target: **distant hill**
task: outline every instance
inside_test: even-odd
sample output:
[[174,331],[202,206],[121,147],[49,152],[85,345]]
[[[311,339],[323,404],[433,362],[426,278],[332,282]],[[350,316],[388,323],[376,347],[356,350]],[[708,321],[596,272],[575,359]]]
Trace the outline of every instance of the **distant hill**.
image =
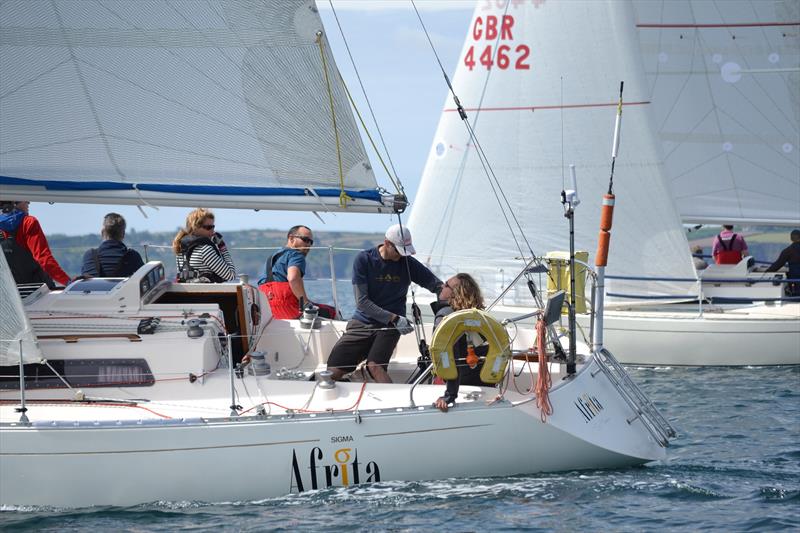
[[[333,255],[334,268],[337,279],[350,279],[353,257],[360,250],[374,246],[383,240],[383,233],[339,232],[314,231],[315,247],[308,256],[306,276],[312,279],[326,279],[331,277],[328,245],[335,248]],[[265,259],[286,243],[286,230],[244,230],[224,232],[224,239],[230,250],[238,272],[248,274],[255,282],[263,275]],[[53,234],[47,236],[54,255],[64,270],[72,277],[80,274],[83,256],[87,249],[99,246],[101,239],[98,234],[75,236]],[[126,235],[125,244],[139,251],[145,260],[161,260],[164,264],[170,277],[177,272],[171,245],[175,232],[138,232],[132,229]]]
[[[314,233],[315,242],[314,249],[308,256],[306,276],[310,279],[327,279],[331,277],[328,246],[334,247],[333,259],[336,278],[348,281],[351,277],[353,256],[360,250],[376,245],[383,240],[383,233],[341,232],[330,232],[320,231]],[[265,259],[286,242],[286,230],[244,230],[224,232],[224,238],[230,249],[238,271],[247,274],[255,281],[263,276]],[[175,276],[175,261],[171,246],[174,232],[138,232],[133,229],[126,235],[125,244],[139,251],[146,260],[161,260],[165,265],[169,276]],[[67,236],[53,233],[47,237],[56,258],[67,273],[72,276],[80,274],[83,254],[90,248],[98,246],[101,241],[99,235]],[[778,227],[745,227],[740,230],[746,239],[752,255],[759,261],[769,262],[775,259],[783,248],[788,245],[790,228]],[[711,254],[711,242],[720,229],[718,226],[708,226],[687,234],[690,245],[698,244],[703,247],[705,254]]]

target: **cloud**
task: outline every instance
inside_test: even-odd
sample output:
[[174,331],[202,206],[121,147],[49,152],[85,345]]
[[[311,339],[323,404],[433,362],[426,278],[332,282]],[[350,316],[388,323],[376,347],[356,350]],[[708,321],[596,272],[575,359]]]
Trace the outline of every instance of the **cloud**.
[[[413,10],[410,0],[333,0],[333,7],[338,11],[401,11]],[[461,11],[473,11],[476,4],[476,0],[415,0],[416,7],[420,12]],[[330,5],[328,0],[317,0],[317,5],[320,10],[330,10]]]

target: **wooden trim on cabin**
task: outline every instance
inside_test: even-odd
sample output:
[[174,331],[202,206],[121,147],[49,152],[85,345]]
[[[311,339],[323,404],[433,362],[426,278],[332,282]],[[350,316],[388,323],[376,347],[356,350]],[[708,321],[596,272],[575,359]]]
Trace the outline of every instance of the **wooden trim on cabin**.
[[249,351],[249,332],[251,326],[247,319],[244,307],[245,305],[243,290],[243,285],[238,285],[236,290],[237,300],[237,311],[240,329],[239,333],[241,337],[242,349],[242,354],[247,354]]

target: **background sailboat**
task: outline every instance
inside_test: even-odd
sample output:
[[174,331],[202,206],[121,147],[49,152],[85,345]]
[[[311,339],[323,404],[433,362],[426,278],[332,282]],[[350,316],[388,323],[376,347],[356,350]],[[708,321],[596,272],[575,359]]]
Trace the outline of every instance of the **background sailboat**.
[[667,177],[683,221],[692,223],[800,225],[800,4],[795,1],[756,2],[741,0],[714,2],[699,0],[634,1],[637,30],[657,132],[662,143]]
[[[528,253],[521,235],[513,230],[516,217],[535,253],[568,249],[560,229],[566,227],[559,195],[564,186],[565,163],[576,164],[582,203],[576,214],[576,248],[594,252],[601,195],[606,192],[616,91],[620,80],[626,81],[622,144],[615,177],[617,201],[608,273],[625,279],[611,279],[606,287],[610,294],[657,298],[695,298],[698,286],[681,222],[669,188],[643,64],[633,6],[630,2],[549,2],[535,5],[509,3],[504,5],[480,4],[476,7],[453,84],[512,208],[502,210],[463,124],[447,99],[410,220],[421,254],[438,271],[466,270],[478,274],[485,292],[496,295],[508,273]],[[800,337],[800,318],[792,308],[750,308],[698,316],[697,307],[660,309],[649,305],[640,310],[624,310],[607,314],[606,342],[626,362],[653,364],[775,364],[800,362],[795,348]],[[763,355],[760,334],[769,332],[772,351]],[[716,335],[711,353],[706,353],[709,335]],[[502,301],[512,304],[516,293]],[[648,277],[645,284],[633,277]]]

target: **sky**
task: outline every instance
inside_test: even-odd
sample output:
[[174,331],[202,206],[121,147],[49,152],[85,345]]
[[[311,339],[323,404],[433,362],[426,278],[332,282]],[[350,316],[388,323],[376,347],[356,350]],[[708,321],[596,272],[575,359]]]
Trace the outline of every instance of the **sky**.
[[[409,198],[413,202],[442,109],[447,99],[447,87],[410,1],[396,0],[334,0],[333,4],[340,21],[395,167]],[[161,207],[156,210],[144,206],[147,219],[135,206],[79,204],[60,204],[32,203],[30,213],[39,219],[46,233],[76,235],[99,233],[103,216],[113,210],[126,218],[129,231],[173,231],[183,224],[189,209]],[[286,229],[296,224],[304,224],[318,231],[358,231],[381,232],[397,219],[388,215],[350,214],[320,214],[324,223],[311,213],[278,211],[259,211],[214,209],[218,231],[249,229]],[[453,75],[476,2],[457,0],[416,0],[416,4],[449,77]],[[358,83],[348,58],[328,0],[316,0],[339,68],[355,98],[359,99]],[[394,189],[373,153],[368,151],[380,185],[393,193]],[[369,113],[363,101],[358,105],[363,115]],[[406,222],[410,209],[403,216]]]

